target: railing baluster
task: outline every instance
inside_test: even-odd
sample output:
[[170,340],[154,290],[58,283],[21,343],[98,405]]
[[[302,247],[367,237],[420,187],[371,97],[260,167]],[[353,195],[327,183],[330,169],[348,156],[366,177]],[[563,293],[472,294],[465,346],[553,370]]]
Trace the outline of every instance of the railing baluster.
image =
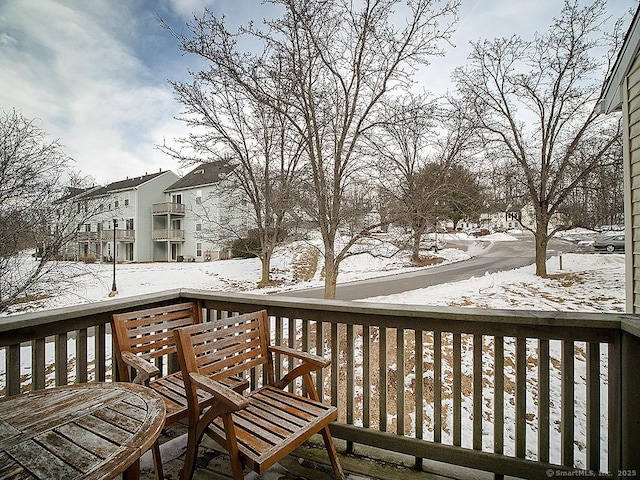
[[[316,321],[316,354],[320,356],[324,357],[325,354],[324,349],[324,326],[322,321]],[[316,388],[320,401],[323,401],[324,397],[324,384],[325,372],[323,368],[322,370],[318,371],[316,375]]]
[[442,433],[442,349],[442,333],[439,331],[433,331],[434,365],[434,442],[441,443]]
[[81,329],[76,332],[76,383],[87,383],[87,329]]
[[[280,315],[275,318],[275,345],[282,346],[283,344],[283,319]],[[282,355],[276,354],[274,359],[275,365],[275,378],[282,378],[283,374],[283,360]]]
[[587,417],[587,469],[595,471],[600,471],[600,345],[597,343],[588,343],[586,355],[587,363],[587,377],[586,381],[587,393],[587,403],[586,407]]
[[461,406],[462,402],[461,389],[462,370],[461,365],[461,333],[453,333],[453,396],[452,400],[453,404],[453,446],[461,446],[461,421],[462,411]]
[[32,342],[32,381],[31,390],[36,390],[45,388],[45,370],[46,366],[45,347],[45,338],[38,338]]
[[540,339],[538,342],[538,455],[539,461],[549,463],[550,416],[549,401],[550,385],[549,356],[549,340]]
[[616,474],[621,466],[621,439],[622,433],[621,424],[622,418],[620,406],[621,406],[621,392],[622,388],[621,381],[621,336],[618,332],[614,343],[608,344],[608,424],[608,472]]
[[362,367],[363,371],[363,376],[362,380],[363,384],[363,427],[368,428],[370,427],[370,410],[371,406],[370,402],[371,392],[371,378],[370,374],[371,348],[371,335],[369,326],[363,326],[362,330],[363,352],[363,363]]
[[526,453],[526,350],[527,342],[526,338],[517,337],[515,340],[516,344],[516,354],[515,403],[516,421],[515,430],[516,436],[515,440],[516,446],[516,456],[520,458],[524,458]]
[[331,401],[332,405],[338,405],[339,365],[339,348],[338,323],[332,323],[330,328],[331,336],[330,345],[331,343]]
[[380,422],[379,429],[383,432],[387,431],[387,398],[388,392],[387,385],[388,381],[387,370],[387,332],[385,327],[379,327],[379,392],[380,396],[379,401],[379,414]]
[[106,324],[100,324],[95,329],[95,381],[105,381],[106,375]]
[[[293,317],[289,317],[288,322],[288,347],[295,349],[296,339],[296,329],[295,320]],[[294,367],[293,363],[295,359],[289,358],[287,360],[287,371],[291,371]],[[289,392],[294,392],[295,388],[295,382],[291,382],[287,388]]]
[[[354,364],[354,352],[355,348],[354,341],[354,326],[350,324],[346,326],[346,341],[345,352],[347,365],[346,366],[346,420],[347,424],[352,425],[354,424],[354,387],[355,383]],[[353,442],[347,440],[347,445],[346,449],[348,453],[353,453]]]
[[477,334],[473,336],[473,448],[476,450],[482,450],[483,417],[482,412],[483,388],[482,390],[483,350],[483,336]]
[[7,381],[6,383],[7,387],[7,395],[16,395],[20,393],[21,386],[20,383],[20,367],[21,363],[20,356],[20,344],[13,344],[8,346],[6,359],[7,363],[6,367]]
[[504,336],[494,336],[494,420],[493,424],[494,428],[494,452],[500,454],[504,453],[504,362]]
[[[306,352],[310,351],[310,329],[309,325],[310,321],[302,318],[301,320],[300,318],[302,335],[301,341],[302,339],[301,346],[302,350]],[[307,391],[303,381],[300,379],[303,395],[307,396]]]
[[573,341],[566,340],[562,342],[561,368],[562,374],[562,385],[561,402],[562,406],[561,419],[561,432],[562,436],[561,447],[561,460],[562,464],[568,467],[573,467],[574,457],[574,358],[575,354]]
[[396,355],[397,359],[396,363],[397,367],[396,376],[397,413],[397,426],[396,433],[399,435],[405,435],[405,388],[404,384],[405,374],[405,357],[404,334],[404,329],[398,328],[396,330]]
[[67,348],[67,333],[62,333],[55,336],[55,386],[68,385],[68,374],[67,363],[68,359]]
[[[415,438],[420,439],[424,438],[423,428],[425,403],[424,394],[424,371],[423,332],[420,330],[414,330],[415,354]],[[423,457],[415,457],[415,468],[419,470],[423,469]]]

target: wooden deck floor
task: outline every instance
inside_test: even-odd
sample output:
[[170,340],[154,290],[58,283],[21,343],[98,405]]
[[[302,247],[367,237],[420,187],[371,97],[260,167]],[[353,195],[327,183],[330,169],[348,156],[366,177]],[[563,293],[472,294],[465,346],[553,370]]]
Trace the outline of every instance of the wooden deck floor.
[[[465,480],[493,480],[493,474],[452,466],[426,461],[422,472],[412,468],[413,459],[374,449],[360,447],[354,455],[345,455],[345,443],[336,439],[336,445],[347,480],[448,480],[452,479]],[[245,480],[333,480],[332,471],[321,439],[318,435],[261,476],[249,470],[245,470]],[[211,439],[205,437],[199,449],[197,467],[193,480],[228,480],[232,479],[228,456]],[[184,424],[178,423],[166,428],[161,439],[161,452],[163,461],[165,480],[177,480],[184,461],[184,450],[186,446],[186,428]],[[142,480],[154,480],[150,451],[146,452],[142,460]]]

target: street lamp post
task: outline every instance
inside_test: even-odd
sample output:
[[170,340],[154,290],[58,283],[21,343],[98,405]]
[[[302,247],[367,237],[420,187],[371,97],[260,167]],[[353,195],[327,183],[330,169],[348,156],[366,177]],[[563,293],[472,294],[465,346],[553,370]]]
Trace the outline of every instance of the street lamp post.
[[490,230],[490,221],[489,206],[490,206],[488,201],[487,203],[486,201],[485,205],[487,213],[487,230]]
[[113,280],[111,292],[109,294],[110,297],[117,295],[116,278],[116,228],[118,224],[116,218],[114,218],[113,221],[113,276]]
[[434,252],[437,253],[438,251],[438,247],[437,240],[438,242],[437,235],[437,210],[439,202],[437,200],[434,202],[435,210],[434,229],[435,235]]

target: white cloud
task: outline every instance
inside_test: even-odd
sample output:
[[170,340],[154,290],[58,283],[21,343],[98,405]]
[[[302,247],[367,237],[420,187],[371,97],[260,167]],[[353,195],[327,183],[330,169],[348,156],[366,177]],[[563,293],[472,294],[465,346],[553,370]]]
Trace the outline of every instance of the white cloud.
[[[65,152],[76,160],[75,168],[96,178],[99,184],[156,170],[173,168],[172,161],[155,150],[154,145],[162,141],[157,132],[162,129],[168,137],[183,134],[181,125],[172,118],[180,111],[166,79],[169,75],[158,78],[138,56],[130,42],[133,36],[145,37],[144,26],[134,12],[115,9],[109,1],[59,3],[54,0],[30,0],[18,2],[9,2],[0,8],[0,68],[3,86],[0,90],[0,108],[21,110],[25,116],[42,118],[42,129],[65,145]],[[162,27],[153,19],[153,24],[160,31]],[[179,56],[176,45],[174,55]]]
[[[104,183],[162,168],[178,170],[174,162],[154,149],[154,145],[186,135],[186,127],[175,119],[182,107],[175,101],[167,79],[184,79],[187,65],[197,70],[203,65],[196,57],[181,57],[177,43],[157,22],[157,13],[179,31],[194,12],[199,15],[207,5],[217,14],[225,14],[232,25],[244,23],[251,18],[257,21],[277,11],[275,7],[254,2],[232,2],[217,0],[176,0],[117,2],[117,9],[112,0],[13,0],[0,3],[0,109],[18,109],[27,117],[41,119],[43,129],[66,146],[65,152],[77,160],[76,168]],[[432,66],[420,72],[421,86],[440,92],[450,85],[448,72],[465,61],[467,40],[485,36],[508,35],[547,27],[552,16],[559,13],[558,0],[542,0],[538,2],[514,2],[510,0],[480,0],[474,2],[463,2],[459,31],[453,39],[459,46],[442,59],[435,59]],[[636,0],[617,0],[609,2],[613,17],[637,5]],[[547,16],[540,25],[540,12]]]

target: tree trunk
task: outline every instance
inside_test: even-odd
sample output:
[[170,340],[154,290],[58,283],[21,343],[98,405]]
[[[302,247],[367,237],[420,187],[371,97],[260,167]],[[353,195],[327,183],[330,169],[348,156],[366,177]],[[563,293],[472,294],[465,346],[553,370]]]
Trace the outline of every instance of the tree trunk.
[[270,266],[271,254],[270,252],[266,253],[263,252],[260,257],[261,263],[261,278],[260,285],[265,286],[270,285]]
[[324,297],[326,299],[335,299],[336,293],[336,288],[338,273],[338,265],[335,264],[335,260],[332,252],[328,252],[330,253],[325,253],[325,263],[324,268],[325,274]]
[[547,235],[547,229],[542,230],[538,228],[535,233],[535,255],[536,271],[536,275],[542,277],[547,277],[546,264],[547,248],[549,239]]
[[411,260],[415,263],[419,262],[420,258],[420,244],[421,236],[419,232],[414,230],[413,237],[412,255]]

